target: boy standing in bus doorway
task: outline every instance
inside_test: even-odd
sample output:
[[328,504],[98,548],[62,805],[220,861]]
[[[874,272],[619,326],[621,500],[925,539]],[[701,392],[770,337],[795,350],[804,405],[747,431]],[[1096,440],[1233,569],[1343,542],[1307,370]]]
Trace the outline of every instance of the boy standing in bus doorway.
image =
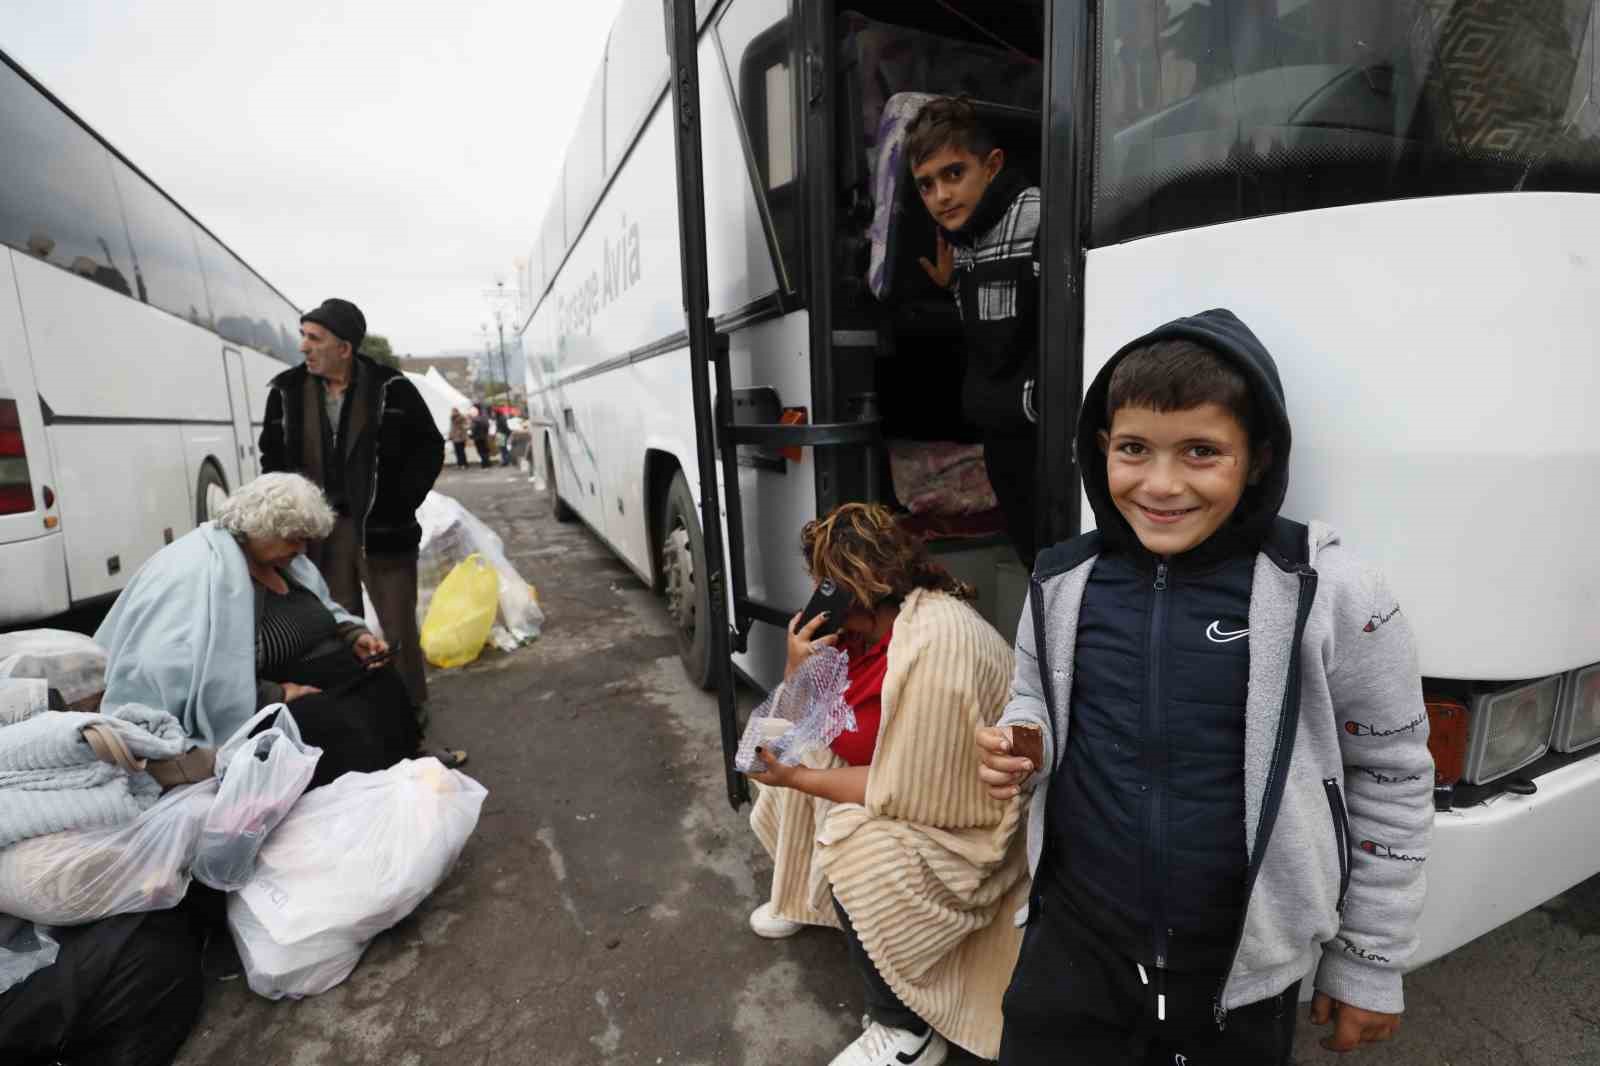
[[365,584],[388,642],[397,649],[397,662],[424,732],[428,725],[427,689],[416,618],[417,560],[421,531],[415,513],[432,487],[443,465],[443,440],[415,386],[400,372],[357,353],[366,333],[365,315],[350,301],[330,298],[301,317],[301,349],[306,362],[276,376],[271,382],[260,446],[263,472],[298,472],[322,487],[338,518],[331,534],[306,550],[326,580],[333,598],[358,618],[363,612],[362,588]]
[[1230,311],[1215,310],[1166,324],[1114,354],[1085,394],[1077,440],[1084,483],[1099,529],[1041,552],[1018,629],[1012,697],[997,727],[978,730],[979,776],[997,798],[1032,788],[1027,839],[1033,880],[1025,938],[1005,1001],[1000,1062],[1008,1066],[1072,1062],[1256,1066],[1290,1061],[1300,980],[1314,974],[1313,1022],[1335,1024],[1323,1046],[1340,1052],[1393,1036],[1403,1011],[1402,971],[1415,952],[1432,815],[1433,764],[1415,651],[1406,617],[1381,576],[1352,557],[1326,524],[1299,525],[1278,515],[1288,487],[1290,424],[1278,371],[1259,339]]
[[1039,271],[1035,238],[1040,220],[1040,192],[1018,168],[1005,166],[1005,153],[979,121],[970,101],[939,97],[927,103],[907,128],[905,151],[918,192],[938,229],[935,259],[921,258],[921,265],[935,285],[953,291],[962,319],[966,366],[962,384],[962,407],[966,418],[980,427],[988,476],[1005,517],[1009,535],[1023,564],[1031,567],[1035,553],[1035,434],[1028,400],[1037,365],[1037,296]]

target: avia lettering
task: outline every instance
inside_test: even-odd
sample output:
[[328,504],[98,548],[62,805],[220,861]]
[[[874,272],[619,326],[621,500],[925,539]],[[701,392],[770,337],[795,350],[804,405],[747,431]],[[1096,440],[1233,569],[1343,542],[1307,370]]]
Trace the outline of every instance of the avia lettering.
[[1384,784],[1406,783],[1421,780],[1421,775],[1414,774],[1401,777],[1394,777],[1386,775],[1379,771],[1364,767],[1356,767],[1377,783]]
[[1371,961],[1387,963],[1391,961],[1388,957],[1362,948],[1346,937],[1340,935],[1338,938],[1346,952],[1358,958]]
[[1344,723],[1346,732],[1355,737],[1385,737],[1413,731],[1427,721],[1427,716],[1425,712],[1400,727],[1385,729],[1369,724],[1348,720]]
[[1363,632],[1372,633],[1401,612],[1398,603],[1387,613],[1375,613],[1370,616],[1368,621],[1363,628]]
[[1360,844],[1360,849],[1377,857],[1399,861],[1420,863],[1425,861],[1425,857],[1406,854],[1398,851],[1387,845],[1370,840],[1363,840]]
[[607,235],[602,242],[602,268],[592,271],[565,295],[558,298],[559,329],[562,335],[589,334],[595,318],[602,309],[631,289],[642,277],[639,226],[622,212],[615,245]]

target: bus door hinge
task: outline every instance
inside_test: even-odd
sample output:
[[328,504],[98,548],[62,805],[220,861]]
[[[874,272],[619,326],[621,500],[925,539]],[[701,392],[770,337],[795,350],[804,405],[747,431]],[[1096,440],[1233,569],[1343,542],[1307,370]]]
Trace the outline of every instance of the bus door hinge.
[[807,97],[809,104],[815,105],[822,100],[825,92],[824,73],[824,66],[821,56],[813,49],[808,49],[805,55],[805,66]]

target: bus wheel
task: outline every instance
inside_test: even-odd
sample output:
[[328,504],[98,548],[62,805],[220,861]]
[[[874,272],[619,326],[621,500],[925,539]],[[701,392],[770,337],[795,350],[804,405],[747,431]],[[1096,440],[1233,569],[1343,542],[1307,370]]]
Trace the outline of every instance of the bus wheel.
[[706,573],[705,550],[694,502],[683,473],[678,470],[662,503],[661,516],[657,528],[663,532],[660,547],[660,567],[668,610],[676,626],[681,660],[689,680],[700,688],[710,688],[712,680],[708,629],[710,610],[705,583],[700,578]]
[[222,504],[228,497],[229,493],[222,475],[213,462],[208,461],[202,464],[197,482],[195,498],[197,515],[196,520],[197,525],[216,518]]
[[557,522],[567,523],[573,521],[577,514],[560,497],[558,492],[552,452],[548,439],[545,440],[545,481],[547,497],[553,515]]

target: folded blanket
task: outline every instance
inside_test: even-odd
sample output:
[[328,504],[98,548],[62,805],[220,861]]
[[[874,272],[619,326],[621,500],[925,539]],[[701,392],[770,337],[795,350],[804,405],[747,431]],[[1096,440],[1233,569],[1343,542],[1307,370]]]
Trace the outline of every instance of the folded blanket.
[[180,755],[189,746],[181,725],[171,714],[135,704],[122,707],[116,715],[73,712],[42,713],[0,728],[0,848],[28,838],[64,830],[113,826],[131,821],[159,799],[161,788],[147,773],[131,773],[100,761],[84,736],[85,728],[97,725],[114,732],[136,759],[165,759]]

